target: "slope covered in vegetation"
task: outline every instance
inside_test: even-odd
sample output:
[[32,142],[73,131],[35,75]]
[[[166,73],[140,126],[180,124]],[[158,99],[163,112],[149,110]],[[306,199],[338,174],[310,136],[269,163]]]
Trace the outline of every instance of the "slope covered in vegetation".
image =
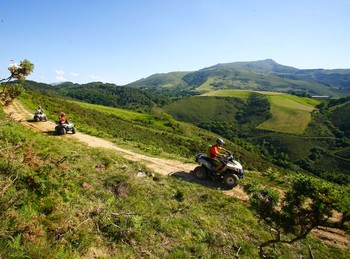
[[333,96],[331,97],[348,96],[350,93],[350,69],[336,69],[332,70],[316,69],[299,69],[279,64],[271,59],[247,62],[236,62],[219,64],[194,71],[184,73],[174,81],[174,72],[154,75],[137,81],[126,86],[145,89],[151,89],[159,91],[164,90],[169,92],[169,89],[173,89],[173,96],[177,94],[180,89],[190,91],[205,92],[214,90],[227,89],[237,89],[261,91],[274,91],[287,93],[294,92],[301,94],[320,95]]
[[[95,148],[91,148],[67,138],[35,132],[5,118],[0,110],[0,154],[0,186],[1,190],[0,201],[0,256],[6,258],[70,258],[117,257],[126,258],[155,257],[186,258],[190,257],[231,258],[237,256],[241,258],[259,258],[257,245],[271,236],[267,229],[259,223],[255,215],[244,202],[222,194],[219,190],[208,188],[199,184],[188,182],[175,177],[164,177],[154,174],[144,167],[121,158],[113,152]],[[271,256],[281,256],[291,258],[308,255],[310,246],[315,257],[328,257],[347,258],[348,250],[329,246],[311,236],[291,246],[282,244],[268,251]],[[246,181],[257,180],[262,183],[272,186],[277,183],[287,182],[289,176],[268,170],[261,174],[253,172],[247,175]],[[74,108],[80,117],[79,105],[74,106],[70,103],[62,100],[59,104]],[[36,100],[49,102],[54,100],[34,96]]]
[[347,132],[350,121],[346,118],[349,113],[346,98],[340,100],[338,106],[332,105],[333,101],[329,101],[331,105],[328,112],[326,101],[322,102],[309,98],[270,92],[261,92],[226,90],[208,92],[203,96],[185,98],[163,107],[163,109],[177,119],[188,122],[226,137],[238,144],[248,148],[249,144],[253,147],[251,151],[280,166],[294,170],[300,167],[305,170],[329,180],[344,183],[350,183],[349,144]]
[[[189,124],[177,121],[161,110],[154,110],[152,114],[145,114],[108,107],[100,106],[44,96],[33,92],[32,95],[23,95],[21,99],[24,103],[34,111],[39,104],[46,110],[48,115],[52,120],[57,120],[58,113],[63,110],[80,131],[109,139],[121,145],[126,145],[130,147],[152,155],[158,155],[193,161],[196,153],[206,151],[208,146],[215,142],[217,135]],[[272,166],[255,154],[227,140],[227,148],[233,151],[237,159],[241,161],[247,169],[256,169],[263,170]]]

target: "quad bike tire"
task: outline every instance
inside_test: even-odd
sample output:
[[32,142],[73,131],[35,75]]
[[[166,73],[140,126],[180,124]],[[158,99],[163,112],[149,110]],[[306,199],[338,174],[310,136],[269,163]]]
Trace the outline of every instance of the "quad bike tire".
[[34,119],[35,122],[39,122],[40,120],[38,116],[35,116]]
[[74,126],[71,131],[73,135],[74,134],[76,133],[76,130]]
[[60,130],[60,134],[63,135],[67,134],[66,133],[66,129],[62,127]]
[[237,175],[231,172],[229,172],[225,174],[223,178],[223,183],[225,188],[228,189],[228,190],[233,188],[237,186],[238,185],[238,181],[239,179]]
[[195,168],[193,172],[194,173],[194,177],[199,180],[203,180],[207,178],[208,177],[208,173],[207,169],[203,166],[199,166]]

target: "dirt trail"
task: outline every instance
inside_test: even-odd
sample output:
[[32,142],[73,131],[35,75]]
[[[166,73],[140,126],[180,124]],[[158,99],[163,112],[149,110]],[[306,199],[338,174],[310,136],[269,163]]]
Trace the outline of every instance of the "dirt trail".
[[[88,135],[83,133],[78,132],[74,135],[68,134],[61,138],[66,139],[74,138],[82,142],[91,147],[95,147],[111,149],[117,151],[120,155],[126,159],[139,162],[143,164],[147,167],[160,174],[179,177],[187,181],[195,182],[212,188],[216,186],[208,181],[199,181],[194,179],[191,172],[197,165],[174,160],[152,157],[136,153],[126,149],[121,148],[110,142],[103,139]],[[36,131],[41,132],[53,132],[56,123],[50,121],[44,122],[30,122],[34,115],[24,108],[23,105],[16,100],[14,100],[9,106],[5,106],[4,109],[5,113],[14,120],[19,122],[26,126],[31,128]],[[323,228],[312,230],[313,235],[321,240],[325,243],[332,246],[336,246],[350,250],[350,237],[343,231],[335,229]],[[243,201],[248,201],[248,197],[240,186],[238,186],[233,189],[228,191],[221,191],[227,195],[232,196]]]
[[[82,142],[91,147],[95,147],[111,149],[116,151],[123,157],[128,160],[139,162],[143,164],[157,173],[164,175],[171,175],[182,178],[188,181],[197,182],[204,185],[212,187],[211,183],[195,180],[190,172],[198,165],[191,163],[184,163],[179,161],[168,159],[152,157],[140,154],[134,152],[117,146],[111,142],[103,139],[79,132],[75,134],[67,134],[62,138],[67,139],[74,138]],[[9,106],[5,106],[4,109],[5,113],[14,120],[19,122],[26,126],[31,128],[36,131],[41,132],[52,132],[55,127],[55,123],[51,121],[41,122],[30,122],[33,118],[33,114],[26,110],[22,104],[15,99]],[[226,195],[233,196],[244,201],[248,201],[248,197],[240,186],[238,186],[233,189],[228,191],[223,191]]]

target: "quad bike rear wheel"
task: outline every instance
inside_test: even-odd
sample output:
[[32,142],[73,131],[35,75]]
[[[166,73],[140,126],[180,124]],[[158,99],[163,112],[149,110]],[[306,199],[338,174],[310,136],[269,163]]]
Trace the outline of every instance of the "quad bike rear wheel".
[[199,166],[195,168],[193,174],[194,172],[194,177],[199,180],[203,180],[207,178],[208,176],[207,168],[203,166]]

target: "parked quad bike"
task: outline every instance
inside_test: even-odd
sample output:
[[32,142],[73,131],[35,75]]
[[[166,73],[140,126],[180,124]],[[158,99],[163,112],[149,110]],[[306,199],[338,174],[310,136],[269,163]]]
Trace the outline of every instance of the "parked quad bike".
[[229,153],[223,156],[222,161],[224,162],[224,166],[219,172],[215,172],[215,167],[212,162],[212,161],[205,153],[200,153],[196,155],[195,161],[200,165],[195,168],[193,172],[196,179],[203,180],[209,178],[216,180],[222,181],[223,185],[224,185],[225,189],[231,189],[238,185],[238,181],[244,177],[244,170],[242,166],[238,161],[234,160],[232,155],[233,154]]
[[55,134],[60,135],[66,135],[64,134],[71,132],[69,133],[75,134],[76,132],[76,130],[73,124],[71,123],[62,123],[58,122],[56,125],[55,130]]
[[40,113],[36,112],[34,115],[34,118],[33,118],[35,122],[43,121],[47,121],[47,117],[44,113]]

